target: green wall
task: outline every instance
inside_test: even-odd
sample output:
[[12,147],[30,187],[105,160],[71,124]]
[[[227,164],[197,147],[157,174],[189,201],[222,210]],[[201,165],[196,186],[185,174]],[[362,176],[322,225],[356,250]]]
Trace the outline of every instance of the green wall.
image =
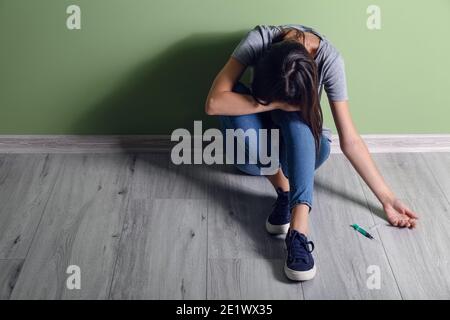
[[[192,128],[193,119],[206,119],[211,126],[216,120],[203,115],[203,102],[211,81],[245,31],[258,24],[300,23],[315,27],[329,38],[343,54],[346,62],[352,114],[361,133],[450,133],[450,0],[411,1],[407,0],[290,0],[286,1],[246,0],[0,0],[0,134],[166,134],[179,127]],[[80,5],[82,12],[82,30],[71,31],[66,28],[66,7],[71,4]],[[371,4],[380,5],[382,12],[382,30],[368,31],[366,8]],[[332,125],[328,105],[324,103],[327,124]]]

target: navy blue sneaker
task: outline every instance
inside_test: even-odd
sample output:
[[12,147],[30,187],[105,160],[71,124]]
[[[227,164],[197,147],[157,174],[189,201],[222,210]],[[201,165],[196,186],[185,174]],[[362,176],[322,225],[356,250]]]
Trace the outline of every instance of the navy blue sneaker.
[[308,241],[307,237],[303,234],[291,229],[288,233],[286,237],[287,257],[284,269],[286,275],[290,280],[297,281],[306,281],[314,278],[316,271],[314,260],[311,253],[314,249],[314,245],[312,241]]
[[288,232],[290,223],[289,197],[289,192],[283,192],[279,187],[276,191],[278,195],[277,199],[273,206],[273,211],[269,216],[266,221],[266,227],[267,231],[271,234],[285,234]]

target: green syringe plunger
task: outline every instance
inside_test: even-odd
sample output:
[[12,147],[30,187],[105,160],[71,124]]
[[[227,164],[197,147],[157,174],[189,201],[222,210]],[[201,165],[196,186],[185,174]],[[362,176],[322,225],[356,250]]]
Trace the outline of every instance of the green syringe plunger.
[[366,231],[358,225],[357,224],[354,224],[350,225],[352,228],[361,234],[370,239],[374,239],[373,236]]

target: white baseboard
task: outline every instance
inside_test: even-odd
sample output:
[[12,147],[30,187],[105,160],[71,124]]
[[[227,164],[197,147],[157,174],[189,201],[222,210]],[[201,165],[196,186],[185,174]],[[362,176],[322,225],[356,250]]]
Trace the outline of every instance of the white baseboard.
[[[371,153],[416,153],[439,152],[450,152],[450,134],[371,134],[366,135],[361,135]],[[339,146],[339,138],[335,135],[333,135],[332,149],[332,153],[341,153]]]
[[[168,152],[174,144],[170,139],[170,135],[0,135],[0,153],[109,153],[132,152]],[[403,153],[450,152],[450,134],[396,134],[382,135],[379,134],[375,135],[362,135],[371,153]],[[337,136],[333,134],[332,153],[341,153],[339,146],[339,140]]]

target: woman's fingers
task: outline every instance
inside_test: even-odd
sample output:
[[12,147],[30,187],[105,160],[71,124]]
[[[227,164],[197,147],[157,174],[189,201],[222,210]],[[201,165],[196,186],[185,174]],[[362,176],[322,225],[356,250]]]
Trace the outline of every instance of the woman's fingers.
[[401,214],[407,215],[410,218],[418,219],[418,215],[402,202],[399,200],[397,200],[394,205],[395,210]]
[[408,208],[405,210],[405,214],[409,217],[414,219],[418,219],[418,215],[414,212]]
[[399,226],[403,228],[407,226],[408,221],[406,219],[402,219],[399,225]]
[[393,218],[389,219],[391,224],[396,227],[397,227],[399,222],[397,217],[391,217]]
[[417,223],[417,214],[416,214],[405,206],[403,207],[399,207],[398,209],[390,208],[385,208],[387,214],[389,218],[389,222],[395,227],[402,228],[415,228]]
[[417,224],[417,220],[406,216],[398,218],[399,217],[392,218],[390,219],[390,223],[394,226],[400,228],[415,228]]
[[407,217],[403,220],[405,220],[405,225],[407,228],[411,228],[411,229],[416,227],[417,223],[417,219],[408,217]]

